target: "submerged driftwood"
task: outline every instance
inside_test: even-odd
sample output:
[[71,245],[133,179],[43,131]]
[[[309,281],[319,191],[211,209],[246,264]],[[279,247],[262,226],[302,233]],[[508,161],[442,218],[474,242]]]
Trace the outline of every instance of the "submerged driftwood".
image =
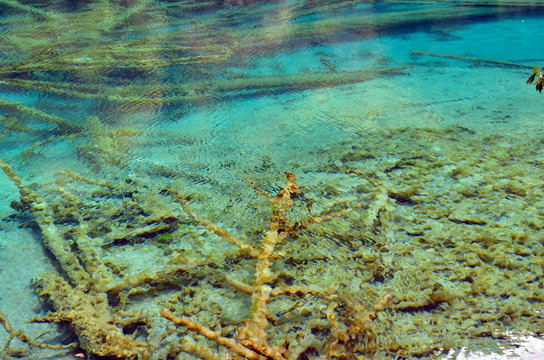
[[[127,87],[111,87],[105,86],[101,88],[93,85],[74,85],[42,81],[7,79],[2,82],[16,87],[40,90],[78,98],[106,100],[116,102],[126,102],[144,104],[166,104],[170,103],[198,101],[210,98],[218,99],[222,97],[227,97],[234,92],[244,92],[261,91],[260,95],[265,95],[267,91],[275,93],[326,87],[361,82],[392,75],[404,75],[410,66],[401,66],[397,67],[387,67],[363,70],[337,72],[284,75],[230,79],[218,79],[175,85],[134,85]],[[164,96],[157,96],[157,94],[164,94]]]
[[475,65],[484,65],[500,67],[511,68],[529,69],[533,69],[533,66],[512,62],[481,58],[476,58],[451,54],[446,54],[429,52],[425,51],[415,50],[410,52],[412,55],[421,56],[427,56],[445,58],[468,62],[469,62]]

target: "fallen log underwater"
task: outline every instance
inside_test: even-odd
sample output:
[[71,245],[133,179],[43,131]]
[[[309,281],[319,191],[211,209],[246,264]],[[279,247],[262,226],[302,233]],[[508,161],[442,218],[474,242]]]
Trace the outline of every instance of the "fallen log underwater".
[[534,66],[522,64],[514,62],[504,61],[491,59],[481,58],[477,58],[465,56],[461,56],[454,54],[446,54],[438,53],[416,50],[410,52],[412,55],[421,56],[426,56],[444,58],[462,61],[470,62],[476,65],[484,65],[509,68],[529,69],[533,69]]

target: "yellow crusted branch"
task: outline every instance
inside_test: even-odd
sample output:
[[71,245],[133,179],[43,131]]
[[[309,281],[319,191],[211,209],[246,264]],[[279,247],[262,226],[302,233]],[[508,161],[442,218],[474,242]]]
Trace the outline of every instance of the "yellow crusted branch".
[[176,190],[171,190],[178,200],[182,207],[185,212],[192,218],[194,222],[200,225],[213,232],[227,241],[237,246],[242,250],[250,254],[251,256],[256,257],[259,255],[259,251],[251,246],[245,243],[238,239],[228,231],[221,228],[209,221],[200,217],[194,213],[191,209],[187,200],[184,194]]
[[0,322],[3,326],[7,333],[8,333],[19,340],[32,346],[42,348],[46,348],[58,350],[74,347],[78,344],[73,343],[66,345],[52,345],[37,343],[31,339],[20,330],[18,331],[14,330],[11,325],[7,319],[0,310]]
[[0,167],[4,172],[15,184],[19,189],[21,196],[21,201],[29,205],[36,221],[42,232],[44,246],[50,250],[59,262],[62,268],[74,283],[83,284],[88,286],[90,280],[90,276],[80,262],[77,256],[73,253],[69,243],[64,239],[54,223],[54,217],[48,204],[38,193],[23,185],[20,179],[13,170],[11,166],[0,160]]
[[246,326],[240,330],[239,335],[240,340],[244,345],[265,356],[277,360],[283,360],[284,358],[277,348],[270,346],[267,341],[268,337],[266,331],[269,326],[268,318],[269,314],[268,305],[272,291],[271,283],[274,278],[271,267],[275,258],[274,250],[288,235],[290,226],[287,219],[287,213],[299,191],[294,174],[287,172],[285,174],[287,178],[286,185],[279,191],[275,197],[269,197],[273,207],[272,211],[272,215],[269,228],[262,242],[261,252],[257,259],[255,276],[254,289],[252,296],[252,318],[246,322]]
[[169,276],[182,272],[184,272],[197,266],[194,261],[184,257],[187,261],[187,263],[181,264],[169,264],[159,271],[154,272],[148,269],[145,269],[136,274],[125,277],[121,279],[110,280],[108,279],[103,279],[95,284],[93,284],[93,290],[103,292],[114,293],[133,288],[140,285],[153,282],[157,282]]
[[78,133],[82,130],[81,128],[68,122],[60,117],[53,115],[51,115],[37,109],[15,102],[10,102],[0,99],[0,107],[7,109],[11,111],[16,111],[23,114],[29,115],[56,125],[61,133],[64,134]]
[[108,303],[106,294],[92,291],[87,292],[81,287],[72,287],[56,273],[48,273],[38,281],[38,294],[49,297],[56,311],[55,315],[59,321],[68,321],[80,340],[79,345],[88,352],[95,355],[108,357],[149,359],[154,349],[152,344],[145,344],[136,341],[129,336],[124,334],[122,328],[116,325],[118,322],[115,315]]
[[247,359],[252,360],[257,360],[261,357],[256,353],[245,347],[233,339],[229,338],[223,337],[220,332],[214,331],[193,321],[186,317],[177,317],[168,310],[163,308],[161,311],[161,315],[167,319],[173,322],[177,325],[185,327],[198,333],[215,342],[220,345],[224,346]]

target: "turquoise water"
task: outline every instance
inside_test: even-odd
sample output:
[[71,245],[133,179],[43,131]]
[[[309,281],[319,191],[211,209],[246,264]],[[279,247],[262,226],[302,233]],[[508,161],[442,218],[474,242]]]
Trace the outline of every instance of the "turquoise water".
[[[29,339],[0,332],[3,358],[122,358],[155,359],[273,357],[277,359],[352,358],[370,359],[499,358],[540,358],[544,267],[542,180],[544,173],[542,95],[525,82],[535,68],[544,66],[541,51],[544,3],[523,1],[500,2],[394,1],[240,1],[178,2],[139,0],[119,4],[108,1],[39,3],[0,0],[0,157],[5,175],[0,178],[0,311],[15,330],[22,329]],[[186,324],[175,324],[161,315],[161,308],[221,333],[225,343]],[[41,349],[36,343],[57,345],[57,349]]]

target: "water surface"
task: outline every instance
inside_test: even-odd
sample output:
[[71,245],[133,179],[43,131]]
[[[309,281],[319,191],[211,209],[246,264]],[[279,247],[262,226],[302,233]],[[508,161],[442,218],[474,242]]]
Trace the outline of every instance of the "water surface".
[[[0,157],[5,175],[0,176],[0,283],[0,309],[9,322],[38,343],[74,346],[63,349],[41,349],[18,336],[1,351],[4,357],[74,356],[155,359],[241,357],[235,351],[160,316],[163,308],[219,332],[253,354],[271,357],[270,348],[278,352],[277,359],[352,358],[469,358],[479,352],[507,355],[527,338],[537,341],[527,351],[536,349],[542,332],[544,210],[542,180],[544,173],[542,95],[525,82],[535,67],[540,67],[544,3],[537,1],[273,1],[165,1],[21,2],[0,0]],[[271,246],[270,233],[281,238]]]

